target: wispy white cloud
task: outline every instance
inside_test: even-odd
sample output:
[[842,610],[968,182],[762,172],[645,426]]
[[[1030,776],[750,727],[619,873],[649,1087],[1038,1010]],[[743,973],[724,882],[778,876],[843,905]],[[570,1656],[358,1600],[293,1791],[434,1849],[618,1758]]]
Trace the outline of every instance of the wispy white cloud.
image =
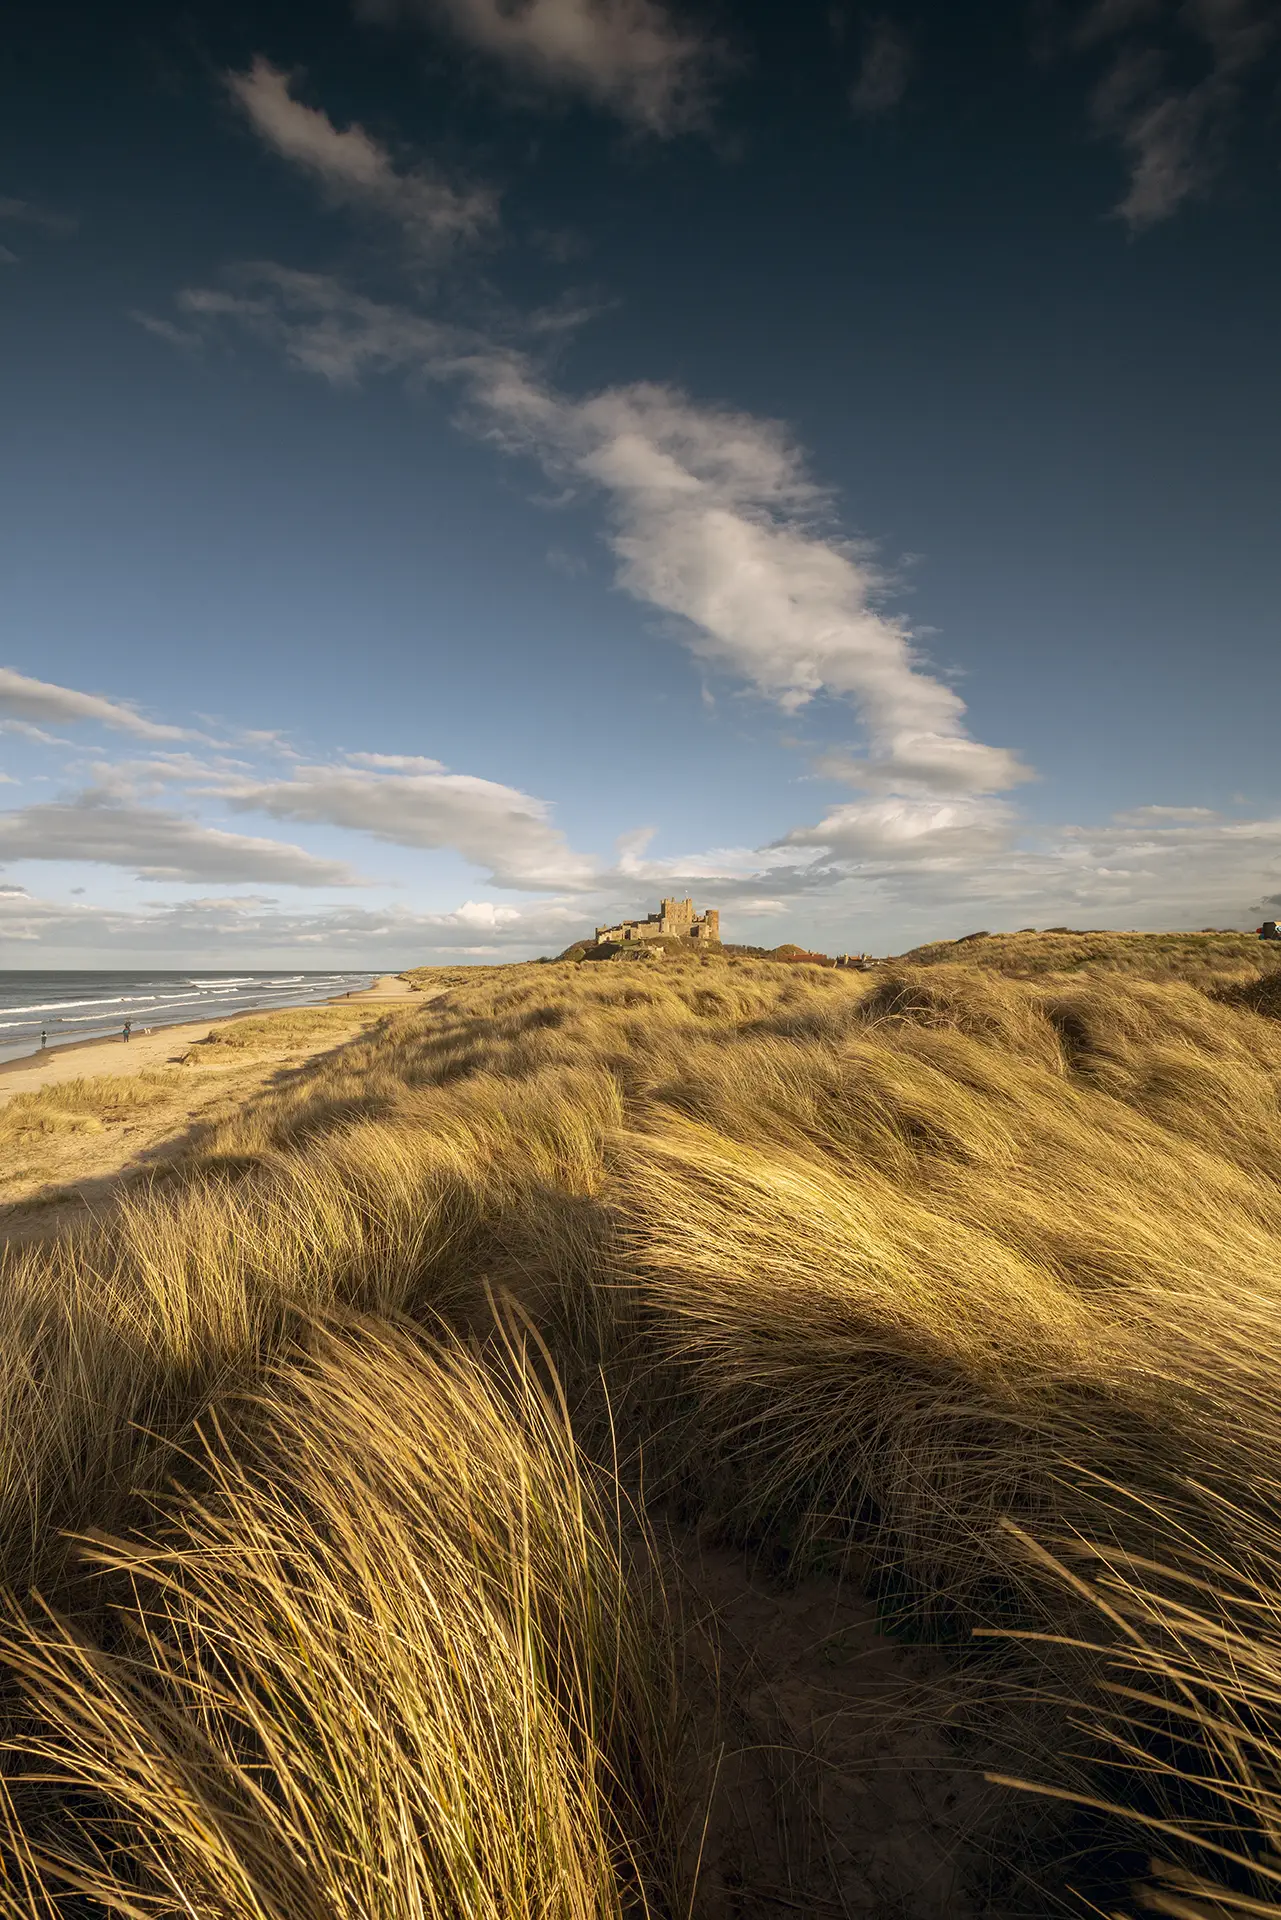
[[0,196],[0,220],[22,225],[51,233],[66,234],[75,231],[78,224],[76,218],[32,201],[14,197]]
[[198,326],[209,329],[228,324],[240,327],[280,351],[290,365],[339,385],[350,385],[371,374],[441,369],[464,348],[458,332],[404,308],[380,303],[346,289],[330,276],[299,271],[270,263],[253,263],[238,270],[231,288],[187,288],[178,293],[177,304]]
[[678,618],[687,643],[700,658],[741,678],[790,714],[824,693],[853,700],[868,734],[870,753],[858,771],[863,786],[928,793],[981,793],[1001,790],[1031,776],[1014,753],[969,738],[962,698],[925,668],[905,621],[885,610],[886,581],[868,550],[831,530],[828,500],[806,475],[801,455],[778,426],[738,413],[699,406],[675,389],[643,385],[612,389],[581,402],[557,396],[511,356],[481,356],[472,363],[473,391],[495,439],[602,489],[611,514],[619,584],[633,596]]
[[721,57],[718,47],[656,0],[376,0],[357,0],[357,14],[368,20],[438,22],[481,51],[499,59],[525,77],[563,91],[576,92],[613,111],[630,124],[651,133],[667,136],[700,124],[706,118],[708,82]]
[[357,877],[343,863],[321,859],[296,846],[213,829],[172,811],[133,805],[97,790],[87,790],[71,801],[40,804],[0,813],[0,863],[22,860],[101,863],[130,870],[143,880],[206,883],[262,882],[302,886],[358,885]]
[[30,723],[49,721],[65,724],[88,722],[150,740],[175,740],[193,737],[188,730],[151,721],[124,703],[31,678],[8,668],[0,668],[0,716]]
[[1124,828],[1151,826],[1161,827],[1188,824],[1211,823],[1220,820],[1221,816],[1217,810],[1196,806],[1179,806],[1151,804],[1114,815],[1114,824]]
[[74,744],[65,737],[51,734],[44,729],[24,721],[13,719],[0,720],[0,733],[28,740],[32,743],[47,746],[68,747]]
[[589,885],[597,870],[595,861],[570,850],[562,833],[552,825],[547,803],[511,787],[472,775],[442,772],[395,772],[348,765],[293,768],[291,778],[274,781],[225,780],[215,790],[232,807],[266,813],[274,818],[329,824],[368,834],[384,842],[421,849],[452,848],[491,876],[495,885],[519,889],[560,891]]
[[139,309],[131,309],[129,317],[145,330],[180,351],[191,352],[199,351],[204,343],[204,336],[196,329],[182,327],[162,316],[156,316]]
[[129,801],[141,797],[150,797],[174,787],[240,777],[252,770],[249,763],[223,754],[201,757],[186,751],[158,750],[143,757],[119,760],[95,759],[89,763],[88,770],[94,791],[115,801]]
[[860,71],[850,93],[851,106],[860,117],[875,118],[891,111],[900,104],[907,90],[914,63],[913,49],[910,41],[900,25],[885,15],[870,21],[865,33]]
[[1278,40],[1278,15],[1268,0],[1097,0],[1079,15],[1072,38],[1080,49],[1108,48],[1108,65],[1093,90],[1090,109],[1099,132],[1118,141],[1130,166],[1127,186],[1114,211],[1136,232],[1168,218],[1188,200],[1204,196],[1223,163],[1226,145],[1243,108],[1249,85]]
[[338,129],[322,109],[308,106],[293,95],[291,76],[259,56],[247,72],[227,75],[229,91],[257,135],[276,153],[316,181],[334,203],[380,214],[397,225],[420,249],[433,251],[476,238],[497,218],[497,198],[491,190],[474,185],[457,187],[420,166],[398,169],[388,150],[357,123]]
[[364,752],[353,752],[343,756],[349,763],[379,771],[431,774],[446,772],[444,764],[438,760],[422,756]]
[[636,598],[677,618],[690,648],[707,663],[728,670],[792,713],[823,693],[853,699],[867,730],[870,752],[859,766],[859,783],[869,787],[945,794],[997,792],[1031,776],[1012,750],[976,743],[965,730],[965,703],[921,661],[905,621],[884,609],[887,584],[867,548],[832,531],[829,499],[807,476],[800,453],[778,425],[728,410],[700,406],[676,390],[649,384],[614,388],[580,401],[563,396],[540,379],[524,357],[460,338],[409,312],[350,293],[334,280],[270,269],[242,296],[191,290],[182,297],[190,310],[237,320],[275,341],[293,362],[339,383],[400,368],[463,384],[469,395],[473,428],[507,452],[529,455],[557,478],[602,492],[610,513],[619,584]]

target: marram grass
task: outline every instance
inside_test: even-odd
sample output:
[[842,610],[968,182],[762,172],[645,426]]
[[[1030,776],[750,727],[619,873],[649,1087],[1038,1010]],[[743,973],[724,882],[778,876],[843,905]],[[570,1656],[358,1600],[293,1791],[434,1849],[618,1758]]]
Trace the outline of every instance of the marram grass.
[[645,1502],[848,1554],[885,1573],[935,1638],[1007,1650],[1011,1685],[1035,1687],[1054,1735],[1004,1769],[1030,1789],[1122,1816],[1158,1865],[1126,1900],[1172,1914],[1281,1913],[1281,1542],[1278,1537],[1281,1289],[1281,1023],[1214,982],[1143,978],[1127,946],[1124,971],[1008,977],[959,963],[859,976],[744,961],[645,971],[570,965],[503,969],[389,1018],[213,1131],[197,1160],[90,1229],[11,1250],[2,1269],[0,1563],[10,1596],[5,1644],[10,1914],[53,1913],[70,1888],[84,1911],[223,1920],[695,1912],[669,1652],[645,1574]]

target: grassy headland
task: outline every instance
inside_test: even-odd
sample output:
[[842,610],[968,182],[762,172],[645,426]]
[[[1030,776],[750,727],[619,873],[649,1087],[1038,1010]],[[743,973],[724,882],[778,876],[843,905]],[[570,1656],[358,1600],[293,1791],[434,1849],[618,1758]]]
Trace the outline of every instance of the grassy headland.
[[1270,1017],[1273,956],[1239,936],[1022,935],[927,950],[866,975],[718,955],[684,967],[547,964],[468,971],[215,1122],[163,1186],[130,1189],[103,1218],[3,1255],[0,1510],[8,1847],[3,1911],[270,1920],[693,1914],[1281,1913],[1281,1387],[1281,1023]]

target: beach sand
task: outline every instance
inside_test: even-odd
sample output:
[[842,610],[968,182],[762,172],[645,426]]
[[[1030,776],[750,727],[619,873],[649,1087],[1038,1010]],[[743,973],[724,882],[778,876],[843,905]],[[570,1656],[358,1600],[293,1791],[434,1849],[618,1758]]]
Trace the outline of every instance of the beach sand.
[[353,991],[338,997],[332,1004],[340,1005],[390,1001],[421,1001],[434,997],[434,993],[411,986],[397,976],[383,974],[369,989]]
[[[269,1018],[271,1014],[252,1010],[224,1018],[150,1029],[135,1026],[129,1043],[116,1035],[47,1048],[0,1064],[0,1106],[16,1093],[35,1091],[85,1076],[130,1076],[181,1060],[186,1051],[203,1040],[209,1032],[244,1020]],[[342,995],[332,1001],[307,1004],[358,1008],[369,1003],[424,1003],[434,995],[410,988],[395,976],[383,975],[369,988]],[[295,1012],[300,1010],[281,1006],[270,1012]]]
[[[182,1153],[193,1132],[226,1117],[270,1087],[278,1076],[351,1041],[390,1011],[428,1006],[441,990],[414,990],[393,976],[383,976],[371,987],[324,1003],[254,1012],[144,1031],[136,1026],[127,1044],[119,1036],[56,1047],[0,1065],[0,1237],[25,1234],[37,1214],[42,1227],[104,1197],[133,1175],[147,1175]],[[233,1045],[204,1044],[239,1027],[249,1031]],[[48,1094],[53,1098],[22,1101],[10,1112],[15,1097]]]

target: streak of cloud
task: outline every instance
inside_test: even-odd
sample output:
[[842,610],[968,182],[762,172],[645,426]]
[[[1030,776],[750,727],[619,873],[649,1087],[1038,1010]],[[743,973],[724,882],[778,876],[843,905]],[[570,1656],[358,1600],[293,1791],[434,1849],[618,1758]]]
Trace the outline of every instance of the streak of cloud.
[[720,58],[719,49],[656,0],[462,0],[359,0],[357,14],[370,21],[436,23],[525,78],[563,92],[576,93],[610,110],[637,129],[667,137],[698,125],[706,118],[708,81]]
[[702,660],[734,674],[790,713],[824,693],[853,700],[867,730],[870,749],[856,776],[866,788],[923,794],[996,793],[1032,776],[1014,752],[970,739],[962,699],[925,668],[904,621],[884,609],[886,583],[867,549],[830,530],[830,502],[806,474],[800,453],[778,425],[741,413],[701,406],[675,389],[651,385],[618,386],[579,401],[554,391],[523,356],[459,338],[408,312],[352,294],[334,280],[266,268],[250,294],[187,293],[187,310],[239,321],[276,343],[293,363],[345,385],[370,372],[406,371],[461,384],[468,393],[472,428],[507,453],[533,457],[555,479],[597,489],[607,502],[619,584],[634,597],[675,617],[690,649]]
[[340,131],[322,109],[309,106],[295,97],[290,76],[259,55],[247,71],[226,76],[231,95],[258,137],[281,157],[313,179],[334,203],[376,213],[393,222],[421,251],[440,251],[462,241],[473,241],[497,219],[497,200],[491,190],[473,185],[458,188],[421,167],[398,170],[388,150],[356,122]]
[[206,883],[263,881],[294,886],[348,886],[360,883],[343,863],[322,859],[292,845],[213,829],[172,811],[123,803],[96,790],[88,790],[71,801],[35,805],[0,814],[0,863],[22,860],[98,863],[128,869],[144,880]]
[[463,773],[390,771],[347,764],[342,766],[299,766],[284,781],[223,781],[215,791],[234,808],[262,812],[278,819],[322,823],[366,833],[383,842],[423,849],[452,848],[490,875],[495,885],[517,889],[561,891],[587,886],[597,874],[596,862],[572,851],[552,823],[546,802],[494,781]]
[[88,722],[150,740],[177,740],[193,737],[187,730],[150,721],[126,704],[26,676],[8,668],[0,668],[0,715],[25,724],[46,721],[62,724]]
[[1264,0],[1098,0],[1079,16],[1070,40],[1082,52],[1107,49],[1107,64],[1091,95],[1091,116],[1099,133],[1118,142],[1127,160],[1130,177],[1114,212],[1136,233],[1168,219],[1190,200],[1204,197],[1224,163],[1228,141],[1242,114],[1249,86],[1278,42],[1278,16]]
[[878,17],[869,24],[865,36],[860,71],[850,93],[851,104],[856,114],[864,118],[876,118],[890,112],[900,104],[906,93],[914,64],[914,53],[910,42],[902,28],[889,17]]

